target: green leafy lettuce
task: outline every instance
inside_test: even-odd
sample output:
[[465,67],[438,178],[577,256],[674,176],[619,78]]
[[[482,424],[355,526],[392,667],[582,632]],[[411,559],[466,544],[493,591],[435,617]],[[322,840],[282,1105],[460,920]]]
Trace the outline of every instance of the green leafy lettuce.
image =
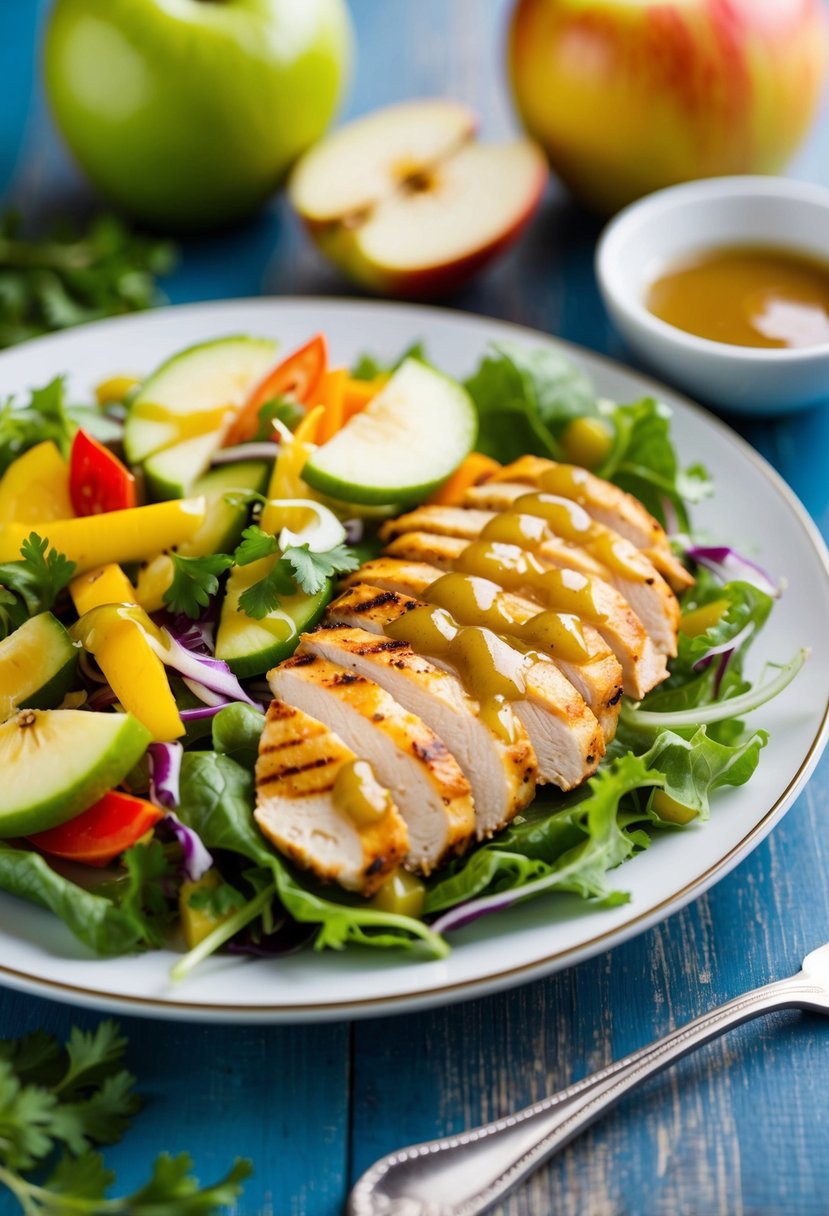
[[[708,818],[710,793],[724,785],[742,785],[754,772],[767,737],[761,730],[732,746],[713,741],[701,727],[689,741],[667,730],[661,732],[648,750],[638,755],[627,750],[598,771],[583,788],[556,801],[539,800],[502,833],[467,859],[460,860],[428,887],[426,913],[443,913],[433,925],[435,931],[445,932],[514,903],[556,890],[573,892],[607,907],[627,901],[627,895],[614,888],[609,875],[618,865],[649,844],[650,838],[643,825],[676,828],[675,803],[688,812],[684,819]],[[670,801],[659,806],[653,800],[653,790],[662,790]]]
[[181,770],[179,818],[194,830],[212,853],[227,853],[247,859],[256,869],[245,874],[257,889],[248,904],[173,969],[179,979],[198,961],[265,911],[274,898],[296,922],[316,926],[315,949],[342,949],[348,942],[373,947],[417,947],[438,957],[446,953],[446,945],[421,920],[376,909],[355,897],[351,902],[345,892],[323,894],[304,875],[301,880],[283,858],[271,848],[258,829],[253,818],[254,792],[252,775],[228,756],[211,752],[191,752],[184,755]]
[[601,418],[611,430],[607,455],[592,471],[635,494],[657,518],[666,523],[665,503],[671,504],[681,528],[688,526],[686,503],[695,501],[711,490],[706,473],[699,465],[683,471],[679,466],[670,434],[670,409],[651,397],[632,404],[616,405],[598,398],[587,376],[558,351],[550,347],[528,348],[513,342],[496,342],[465,386],[474,401],[479,417],[478,449],[505,464],[530,453],[567,463],[568,453],[562,441],[569,424],[579,418]]

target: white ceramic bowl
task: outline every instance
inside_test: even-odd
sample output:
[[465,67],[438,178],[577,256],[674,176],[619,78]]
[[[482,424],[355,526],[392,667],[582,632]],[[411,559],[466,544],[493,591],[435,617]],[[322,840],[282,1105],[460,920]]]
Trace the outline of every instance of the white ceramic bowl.
[[657,318],[645,308],[648,287],[673,260],[716,246],[752,243],[787,248],[829,262],[829,190],[795,181],[772,177],[744,176],[707,179],[661,190],[626,208],[607,227],[597,248],[596,267],[601,293],[613,322],[634,351],[662,375],[712,405],[747,413],[770,414],[803,408],[829,399],[829,344],[797,349],[755,348],[725,344],[691,335]]

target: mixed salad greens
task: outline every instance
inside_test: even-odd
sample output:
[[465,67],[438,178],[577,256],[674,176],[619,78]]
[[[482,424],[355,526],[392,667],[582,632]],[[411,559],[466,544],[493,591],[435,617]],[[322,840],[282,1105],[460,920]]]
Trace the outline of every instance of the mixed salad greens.
[[[140,384],[120,377],[100,385],[96,405],[72,406],[60,379],[0,410],[0,889],[50,909],[95,953],[110,956],[173,942],[180,931],[188,948],[172,970],[179,979],[216,948],[267,955],[356,944],[442,957],[455,929],[519,901],[560,889],[607,907],[627,900],[615,870],[661,831],[677,831],[707,819],[716,789],[746,783],[757,766],[767,733],[746,728],[741,717],[787,686],[805,660],[803,652],[751,685],[744,660],[781,590],[753,561],[693,533],[690,508],[713,489],[703,468],[682,469],[671,439],[669,408],[652,397],[622,405],[599,399],[585,375],[553,349],[494,343],[462,389],[432,368],[419,347],[388,368],[365,356],[351,371],[331,367],[320,335],[274,366],[274,343],[235,336],[181,352]],[[596,775],[568,795],[548,787],[505,829],[415,887],[395,879],[369,900],[317,882],[274,850],[254,822],[254,768],[269,692],[263,677],[320,618],[340,576],[379,551],[377,522],[418,501],[460,502],[463,491],[495,466],[527,453],[583,465],[634,494],[665,525],[697,580],[683,596],[678,652],[667,679],[639,704],[624,702],[616,735]],[[440,419],[440,446],[426,416]]]

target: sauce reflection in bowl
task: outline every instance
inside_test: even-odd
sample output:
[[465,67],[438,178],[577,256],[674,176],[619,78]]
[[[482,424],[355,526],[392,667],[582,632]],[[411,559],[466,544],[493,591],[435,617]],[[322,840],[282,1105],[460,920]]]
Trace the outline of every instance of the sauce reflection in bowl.
[[776,413],[802,408],[829,398],[829,190],[767,176],[708,179],[661,191],[624,210],[606,229],[597,252],[597,275],[604,300],[612,319],[633,350],[665,376],[711,404],[748,413]]

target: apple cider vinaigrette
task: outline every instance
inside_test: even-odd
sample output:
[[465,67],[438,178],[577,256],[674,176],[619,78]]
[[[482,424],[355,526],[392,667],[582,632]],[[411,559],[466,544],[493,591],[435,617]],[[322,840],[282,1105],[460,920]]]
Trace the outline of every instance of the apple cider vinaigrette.
[[721,343],[762,348],[803,348],[829,343],[829,263],[787,249],[750,245],[734,245],[701,252],[677,262],[651,284],[646,297],[646,307],[655,316],[688,333]]
[[[480,702],[482,719],[500,736],[510,738],[509,703],[526,695],[526,673],[539,658],[538,651],[578,665],[590,659],[581,622],[600,623],[607,618],[596,602],[590,578],[568,568],[550,568],[531,551],[552,537],[584,547],[607,567],[639,582],[647,576],[617,545],[618,539],[590,518],[578,503],[549,493],[530,493],[519,496],[510,508],[496,515],[456,558],[455,571],[445,574],[422,591],[423,606],[415,607],[385,625],[386,636],[408,642],[418,653],[447,662],[457,673],[466,690]],[[543,485],[576,493],[581,490],[579,471],[561,465]],[[528,616],[519,612],[504,591],[530,594],[540,610]]]

